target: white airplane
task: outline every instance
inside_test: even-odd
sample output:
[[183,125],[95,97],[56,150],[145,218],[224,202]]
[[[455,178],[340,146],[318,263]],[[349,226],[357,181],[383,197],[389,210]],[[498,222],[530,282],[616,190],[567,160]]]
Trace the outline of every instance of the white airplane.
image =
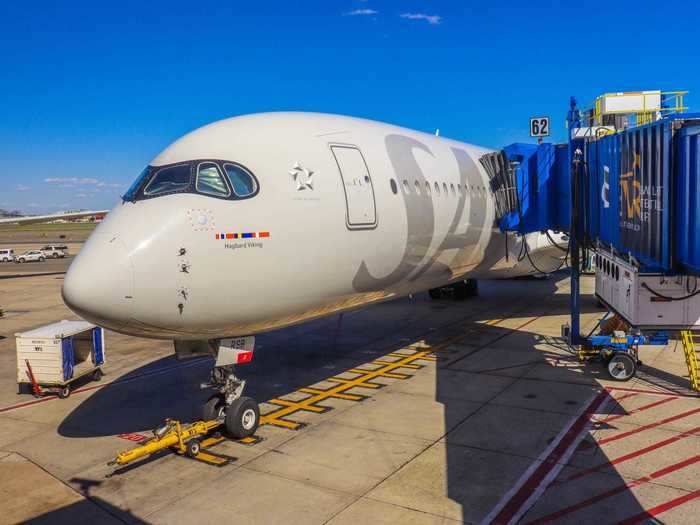
[[496,204],[488,173],[479,160],[491,150],[378,122],[332,115],[307,113],[268,113],[225,119],[186,134],[159,154],[134,182],[120,202],[90,236],[66,273],[62,291],[65,303],[79,316],[115,331],[135,336],[174,339],[177,356],[215,355],[216,360],[210,385],[218,391],[203,408],[203,418],[223,418],[230,433],[241,438],[256,430],[260,413],[254,400],[241,396],[245,383],[234,375],[233,366],[252,357],[253,335],[428,289],[433,297],[447,286],[458,299],[476,293],[476,278],[499,278],[536,273],[530,261],[549,271],[562,265],[561,239],[534,233],[525,238],[502,234],[495,224]]

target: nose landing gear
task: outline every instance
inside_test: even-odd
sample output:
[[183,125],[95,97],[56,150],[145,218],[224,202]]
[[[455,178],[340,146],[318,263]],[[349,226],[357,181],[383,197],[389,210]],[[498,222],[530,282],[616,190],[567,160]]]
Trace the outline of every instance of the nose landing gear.
[[209,383],[201,384],[202,388],[211,388],[216,391],[201,408],[201,416],[204,421],[217,420],[223,423],[229,435],[234,438],[240,439],[252,436],[258,428],[260,420],[260,414],[258,403],[252,398],[242,396],[247,381],[237,377],[234,373],[234,365],[252,362],[252,350],[240,349],[247,347],[246,343],[252,348],[254,342],[241,343],[241,339],[224,339],[211,346],[218,347],[216,363],[211,373],[211,379]]

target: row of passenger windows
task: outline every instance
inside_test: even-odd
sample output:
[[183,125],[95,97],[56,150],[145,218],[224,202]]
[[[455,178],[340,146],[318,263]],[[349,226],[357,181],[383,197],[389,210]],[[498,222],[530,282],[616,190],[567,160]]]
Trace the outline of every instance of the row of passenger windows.
[[250,197],[256,194],[258,190],[258,183],[254,176],[246,169],[239,165],[229,161],[213,161],[205,160],[180,163],[159,167],[147,167],[124,195],[124,200],[137,200],[175,193],[197,193],[220,198],[242,199]]
[[[486,190],[485,186],[473,185],[466,185],[450,183],[449,185],[444,182],[441,184],[437,182],[431,183],[426,180],[423,184],[416,179],[412,184],[405,178],[402,182],[403,193],[408,194],[413,191],[418,195],[429,195],[433,193],[436,195],[445,195],[443,196],[471,193],[477,196],[485,196]],[[390,179],[390,185],[391,189],[394,194],[398,194],[398,187],[395,179]]]

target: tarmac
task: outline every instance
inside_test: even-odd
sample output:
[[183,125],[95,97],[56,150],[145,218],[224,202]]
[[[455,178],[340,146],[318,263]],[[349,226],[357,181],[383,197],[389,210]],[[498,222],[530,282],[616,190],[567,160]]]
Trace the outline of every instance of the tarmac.
[[[0,305],[5,311],[0,332],[0,523],[171,523],[302,524],[589,523],[696,523],[700,506],[700,401],[689,388],[682,347],[674,341],[667,347],[643,347],[639,353],[644,364],[637,378],[625,383],[610,381],[600,362],[581,363],[559,336],[561,324],[568,321],[568,281],[564,273],[547,279],[480,282],[480,297],[462,302],[429,299],[424,293],[259,336],[254,361],[238,370],[248,381],[245,394],[259,400],[264,417],[254,445],[225,440],[210,451],[230,459],[230,464],[218,468],[170,452],[118,470],[106,464],[120,451],[133,447],[167,417],[191,422],[209,393],[198,388],[213,366],[210,358],[176,362],[170,343],[106,333],[106,377],[79,385],[68,399],[17,394],[14,333],[58,320],[75,318],[59,298],[62,275],[40,275],[0,279]],[[603,313],[592,296],[593,277],[583,278],[583,330],[590,330]]]

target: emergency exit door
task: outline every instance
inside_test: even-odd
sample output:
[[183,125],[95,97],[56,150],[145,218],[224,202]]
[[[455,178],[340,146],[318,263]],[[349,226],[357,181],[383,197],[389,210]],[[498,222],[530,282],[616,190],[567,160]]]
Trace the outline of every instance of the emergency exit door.
[[338,165],[344,189],[346,202],[346,223],[349,229],[358,229],[373,228],[377,225],[375,200],[371,176],[361,152],[356,147],[343,145],[331,145],[331,149]]

